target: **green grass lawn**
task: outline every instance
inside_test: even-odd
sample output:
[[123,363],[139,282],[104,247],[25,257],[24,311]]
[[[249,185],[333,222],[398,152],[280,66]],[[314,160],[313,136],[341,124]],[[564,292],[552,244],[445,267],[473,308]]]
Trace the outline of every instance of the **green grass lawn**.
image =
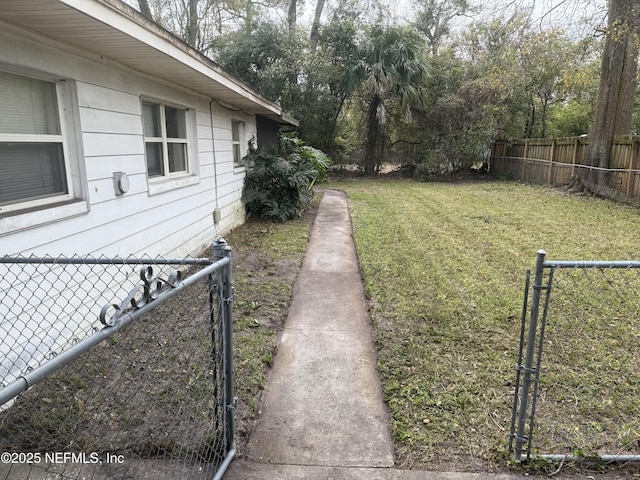
[[[355,238],[368,294],[371,298],[375,337],[385,398],[392,413],[398,466],[409,468],[445,469],[479,471],[505,468],[509,461],[507,450],[526,269],[534,268],[537,249],[547,250],[549,260],[639,260],[640,214],[638,210],[594,198],[569,195],[554,189],[510,183],[421,183],[399,180],[340,180],[329,186],[348,192]],[[541,425],[534,433],[534,443],[544,453],[596,452],[609,448],[639,452],[640,424],[640,383],[634,375],[639,359],[633,354],[618,362],[619,352],[635,351],[639,337],[634,308],[630,318],[606,321],[616,329],[605,338],[585,339],[586,323],[550,325],[549,339],[545,343],[540,401]],[[596,376],[572,378],[591,365],[600,365]],[[586,445],[589,435],[604,444]],[[565,370],[551,374],[556,363],[562,363]],[[567,353],[580,350],[580,362]],[[621,431],[602,433],[617,424]],[[627,389],[621,394],[612,393],[619,388]],[[626,296],[638,296],[627,290]]]

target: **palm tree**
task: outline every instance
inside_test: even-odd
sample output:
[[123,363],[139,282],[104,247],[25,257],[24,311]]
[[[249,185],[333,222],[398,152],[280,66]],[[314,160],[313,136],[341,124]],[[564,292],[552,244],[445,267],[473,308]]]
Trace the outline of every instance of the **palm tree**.
[[364,167],[365,173],[372,174],[378,171],[382,163],[385,143],[385,133],[384,129],[387,119],[387,103],[392,99],[398,99],[400,106],[410,112],[411,108],[423,107],[426,94],[424,87],[426,68],[420,57],[422,40],[416,31],[406,27],[374,27],[369,33],[364,45],[361,57],[355,67],[354,72],[362,83],[367,103],[367,132]]

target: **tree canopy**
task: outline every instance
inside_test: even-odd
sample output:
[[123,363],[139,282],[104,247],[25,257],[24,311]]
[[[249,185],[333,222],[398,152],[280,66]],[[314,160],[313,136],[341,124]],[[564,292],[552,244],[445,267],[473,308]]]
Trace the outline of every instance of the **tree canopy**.
[[[200,50],[301,120],[300,134],[306,142],[332,154],[336,163],[355,162],[372,174],[385,162],[407,164],[420,176],[445,173],[480,164],[492,140],[552,136],[568,136],[603,132],[602,111],[612,112],[624,128],[615,127],[615,132],[636,133],[636,72],[639,30],[637,6],[634,0],[501,0],[493,3],[474,0],[413,0],[393,3],[387,0],[260,0],[127,0],[131,5]],[[612,74],[619,71],[625,83],[618,88],[625,100],[616,102],[602,96]],[[601,59],[615,58],[619,65]]]

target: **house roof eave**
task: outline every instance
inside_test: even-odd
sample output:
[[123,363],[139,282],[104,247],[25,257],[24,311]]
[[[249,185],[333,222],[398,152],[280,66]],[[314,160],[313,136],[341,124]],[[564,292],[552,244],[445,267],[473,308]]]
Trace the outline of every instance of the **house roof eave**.
[[[218,100],[248,113],[285,118],[279,105],[266,99],[262,95],[175,36],[119,0],[9,0],[3,2],[0,18],[16,25],[66,44],[115,61],[133,70],[180,86]],[[286,116],[295,124],[296,120]]]

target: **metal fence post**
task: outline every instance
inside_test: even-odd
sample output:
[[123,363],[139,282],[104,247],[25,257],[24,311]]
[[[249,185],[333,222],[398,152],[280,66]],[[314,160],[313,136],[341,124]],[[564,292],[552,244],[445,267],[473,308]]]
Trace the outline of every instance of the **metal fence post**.
[[523,304],[521,318],[521,326],[518,359],[516,369],[516,378],[514,395],[512,407],[512,414],[509,439],[509,452],[511,452],[513,448],[513,443],[515,436],[516,421],[518,405],[518,396],[520,389],[522,373],[521,367],[524,351],[524,342],[526,322],[528,311],[528,305],[530,285],[531,275],[531,270],[527,270],[525,283]]
[[531,383],[531,376],[536,372],[533,366],[535,351],[541,291],[544,287],[543,284],[544,264],[546,253],[543,249],[537,252],[537,258],[533,289],[530,319],[524,365],[521,367],[523,374],[519,414],[517,430],[515,440],[515,460],[522,460],[523,447],[529,440],[525,435],[525,426],[528,408],[528,400]]
[[237,399],[234,395],[233,354],[233,324],[232,307],[234,292],[232,281],[231,254],[231,248],[223,237],[218,237],[214,243],[214,259],[229,258],[229,263],[220,270],[220,282],[218,286],[221,297],[221,305],[223,345],[224,373],[225,377],[224,388],[226,427],[226,441],[227,455],[214,480],[220,479],[235,454],[236,449],[235,440],[236,429],[235,422],[235,411],[237,404]]
[[[108,460],[76,468],[71,465],[90,452],[106,452],[126,435],[127,446],[122,448],[138,461],[159,460],[159,471],[168,478],[220,478],[236,453],[235,404],[233,381],[232,307],[233,295],[230,247],[221,238],[215,245],[216,262],[210,258],[112,257],[70,257],[0,256],[0,274],[3,284],[0,294],[0,314],[3,332],[0,342],[0,451],[36,452],[26,470],[15,473],[23,478],[44,478],[51,464],[44,453],[59,452],[70,445],[80,448],[72,457],[55,455],[67,479],[108,476]],[[1,479],[15,471],[3,469],[0,464]],[[126,456],[117,455],[120,464]]]

